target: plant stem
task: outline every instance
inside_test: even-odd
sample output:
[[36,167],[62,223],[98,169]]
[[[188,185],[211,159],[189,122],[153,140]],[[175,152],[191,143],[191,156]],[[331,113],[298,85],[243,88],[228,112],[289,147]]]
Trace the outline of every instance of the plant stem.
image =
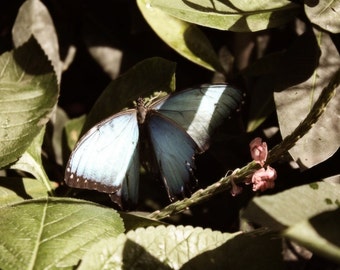
[[[148,215],[148,218],[160,220],[179,213],[194,205],[204,202],[211,197],[232,188],[231,179],[236,184],[242,183],[245,179],[250,177],[255,171],[261,168],[259,164],[253,161],[242,168],[237,170],[231,175],[224,177],[217,182],[209,186],[203,190],[199,190],[193,193],[191,197],[173,203],[160,210],[158,210]],[[309,113],[306,117],[289,136],[285,137],[281,143],[277,145],[269,152],[266,165],[268,165],[278,160],[286,152],[295,145],[298,140],[305,135],[318,120],[325,110],[326,106],[335,94],[337,88],[340,82],[340,68],[334,75],[328,85],[325,87]]]
[[156,219],[160,220],[181,212],[192,206],[203,202],[215,195],[216,195],[231,188],[232,187],[231,180],[236,184],[242,183],[248,176],[253,174],[257,170],[262,167],[257,163],[255,162],[251,162],[233,174],[222,178],[220,180],[204,189],[201,189],[192,194],[190,198],[186,198],[182,200],[173,203],[160,210],[154,212],[147,216],[149,218]]

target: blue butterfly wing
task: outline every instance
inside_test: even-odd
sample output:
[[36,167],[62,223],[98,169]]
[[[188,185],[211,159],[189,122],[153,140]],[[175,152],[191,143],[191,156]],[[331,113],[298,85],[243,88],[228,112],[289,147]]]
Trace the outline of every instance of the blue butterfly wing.
[[203,85],[197,88],[188,89],[167,97],[161,100],[151,107],[163,115],[171,119],[180,125],[194,140],[202,151],[206,150],[208,146],[210,137],[215,128],[221,124],[223,120],[229,117],[232,111],[234,111],[239,105],[242,98],[242,93],[238,90],[231,87],[225,84],[215,84],[211,85]]
[[135,109],[124,112],[117,114],[101,122],[87,132],[80,140],[73,151],[70,157],[66,168],[65,177],[65,181],[69,186],[79,188],[94,189],[102,192],[122,194],[125,200],[132,200],[134,203],[137,199],[139,176],[139,158],[138,147],[139,131]]
[[149,138],[153,149],[155,158],[158,166],[159,172],[167,190],[170,200],[174,200],[177,195],[183,197],[190,187],[190,182],[193,177],[192,170],[194,167],[194,156],[197,150],[197,145],[192,139],[182,128],[172,121],[154,111],[149,113],[147,122]]
[[139,149],[138,144],[130,160],[127,172],[123,181],[121,189],[117,190],[117,192],[109,194],[110,198],[117,203],[123,208],[123,204],[121,199],[122,197],[124,201],[124,205],[136,205],[138,201],[139,193],[138,195],[139,189],[139,178],[140,166],[139,153]]

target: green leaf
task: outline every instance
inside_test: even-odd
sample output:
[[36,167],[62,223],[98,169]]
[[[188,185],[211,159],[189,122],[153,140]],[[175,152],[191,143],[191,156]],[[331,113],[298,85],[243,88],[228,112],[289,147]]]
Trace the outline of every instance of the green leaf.
[[139,267],[139,269],[179,269],[187,260],[204,252],[217,247],[226,241],[236,236],[238,234],[229,234],[207,229],[179,226],[178,228],[172,225],[167,227],[163,226],[143,228],[140,228],[134,231],[130,231],[125,235],[121,235],[115,239],[113,238],[102,241],[92,248],[83,258],[79,269],[103,269],[105,267],[112,269],[135,269]]
[[313,217],[308,220],[305,220],[291,227],[284,231],[284,235],[293,240],[312,251],[333,261],[340,264],[340,232],[339,228],[340,220],[340,208],[336,209],[337,210],[322,213]]
[[196,26],[176,18],[165,13],[159,9],[151,6],[148,0],[137,0],[138,6],[145,19],[151,27],[162,40],[184,57],[197,64],[210,70],[218,71],[223,73],[224,71],[210,42],[201,30]]
[[90,112],[83,127],[83,132],[85,132],[95,124],[128,106],[139,97],[145,97],[156,91],[162,91],[169,92],[174,90],[175,78],[175,63],[157,57],[153,57],[145,60],[137,64],[124,74],[110,83],[97,100]]
[[49,198],[48,199],[30,200],[11,206],[0,208],[0,228],[1,232],[0,237],[0,269],[43,269],[70,268],[76,265],[85,252],[95,243],[100,239],[116,236],[124,231],[123,223],[116,211],[84,201],[71,199]]
[[[29,199],[36,198],[40,198],[47,195],[47,191],[45,186],[41,182],[36,179],[28,178],[0,177],[0,207],[19,202]],[[54,184],[53,188],[56,188],[56,184]]]
[[305,13],[312,23],[318,26],[327,31],[334,33],[340,33],[339,13],[340,7],[340,0],[326,1],[321,1],[305,0],[304,5]]
[[62,64],[59,57],[59,45],[56,31],[51,17],[48,10],[43,3],[39,0],[26,0],[20,8],[15,22],[12,31],[13,42],[16,47],[20,47],[29,40],[32,35],[36,38],[39,44],[42,48],[48,57],[51,61],[59,82],[60,82],[61,73],[62,69]]
[[32,174],[33,176],[44,184],[47,191],[53,194],[50,181],[45,171],[42,163],[41,154],[41,148],[44,137],[45,131],[44,127],[40,132],[34,139],[31,144],[23,155],[19,159],[17,162],[10,166],[11,169],[16,169],[28,172]]
[[[323,89],[327,85],[334,74],[338,69],[340,65],[340,59],[337,50],[328,34],[315,30],[315,37],[319,44],[321,51],[321,56],[319,60],[311,54],[308,61],[305,57],[313,46],[311,42],[302,44],[300,48],[300,56],[296,56],[297,65],[290,65],[290,74],[293,74],[287,78],[282,73],[281,86],[277,88],[286,90],[274,93],[274,97],[277,109],[277,113],[281,132],[283,138],[291,134],[291,133],[307,115]],[[298,162],[301,168],[311,167],[325,160],[334,154],[338,150],[340,143],[340,127],[338,123],[340,116],[340,95],[336,94],[328,104],[325,111],[317,123],[315,123],[305,136],[303,136],[289,152],[296,162]],[[291,81],[295,77],[297,83],[289,85],[286,89],[287,81]],[[304,74],[308,76],[304,79],[300,76]],[[309,69],[311,71],[309,75],[305,71]],[[314,68],[312,61],[314,57],[315,61]],[[307,61],[312,64],[307,66]],[[305,69],[302,72],[301,68]],[[302,51],[304,56],[301,55]]]
[[277,235],[274,239],[272,234],[261,232],[256,232],[247,234],[233,233],[235,234],[223,233],[207,229],[169,225],[168,227],[163,226],[143,228],[140,228],[121,235],[118,238],[106,239],[93,246],[82,259],[79,269],[190,269],[219,269],[222,265],[224,269],[282,269],[281,248],[281,242]]
[[177,18],[188,22],[221,30],[228,30],[238,32],[253,32],[270,28],[282,26],[293,19],[301,10],[300,6],[287,0],[271,1],[262,0],[258,1],[236,0],[227,1],[207,0],[184,1],[180,0],[174,0],[170,1],[164,0],[151,0],[149,5],[159,9]]
[[3,167],[17,160],[26,150],[34,139],[49,120],[52,112],[57,102],[58,94],[58,88],[55,74],[51,65],[43,51],[33,37],[27,43],[11,52],[7,52],[0,56],[0,67],[1,71],[0,76],[0,128],[0,167]]
[[338,184],[323,182],[317,182],[315,183],[301,186],[290,189],[274,195],[268,195],[254,198],[247,207],[243,215],[248,220],[273,229],[281,230],[289,226],[292,226],[324,212],[333,210],[338,208],[340,204],[340,185]]

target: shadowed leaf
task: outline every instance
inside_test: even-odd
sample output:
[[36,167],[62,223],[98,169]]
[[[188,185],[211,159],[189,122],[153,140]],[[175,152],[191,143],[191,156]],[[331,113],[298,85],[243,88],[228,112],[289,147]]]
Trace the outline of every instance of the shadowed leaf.
[[170,1],[164,0],[150,0],[151,6],[156,7],[169,14],[179,19],[196,24],[222,30],[226,30],[240,32],[252,32],[280,26],[292,20],[300,11],[300,6],[287,0],[281,1],[270,1],[262,0],[258,1],[236,0],[229,1],[203,0],[194,1],[190,0],[174,0]]

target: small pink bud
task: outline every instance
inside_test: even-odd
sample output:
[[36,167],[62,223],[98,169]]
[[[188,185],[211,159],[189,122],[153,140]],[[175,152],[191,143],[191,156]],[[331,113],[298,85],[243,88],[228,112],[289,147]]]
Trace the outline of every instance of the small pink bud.
[[249,145],[252,158],[262,166],[263,166],[267,158],[268,151],[266,142],[262,142],[262,139],[258,137],[257,137],[251,141]]

